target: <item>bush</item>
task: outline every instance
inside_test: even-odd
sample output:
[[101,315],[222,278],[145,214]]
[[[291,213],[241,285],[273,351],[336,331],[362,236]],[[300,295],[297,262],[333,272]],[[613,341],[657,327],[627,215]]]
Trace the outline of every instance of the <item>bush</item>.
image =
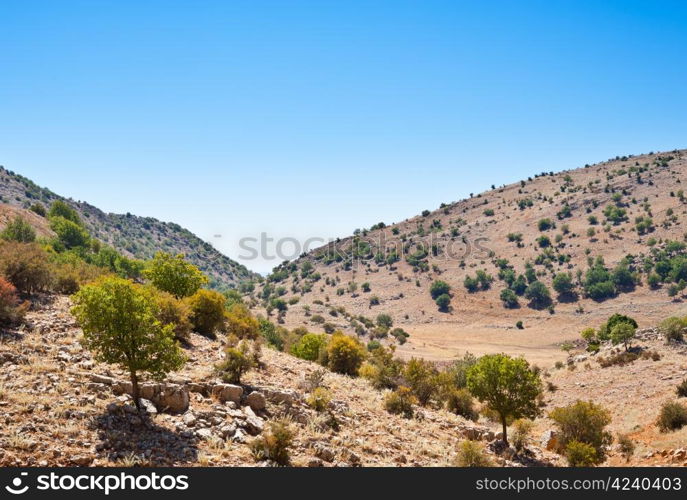
[[601,462],[598,457],[597,450],[589,444],[573,440],[568,443],[565,449],[565,456],[570,467],[589,467]]
[[412,358],[407,363],[403,372],[403,376],[409,386],[421,405],[425,406],[435,394],[438,389],[436,379],[437,371],[433,363],[424,359]]
[[229,345],[225,350],[225,358],[216,368],[223,381],[232,384],[240,384],[242,376],[254,366],[254,362],[250,354],[250,347],[246,341],[241,341],[236,345]]
[[[279,351],[284,351],[285,340],[279,329],[273,323],[266,319],[260,318],[258,320],[260,332],[263,337],[269,346]],[[227,313],[227,331],[230,327],[230,323],[229,319],[230,313]]]
[[661,432],[667,432],[680,429],[686,425],[687,425],[687,408],[678,402],[676,401],[670,401],[663,404],[658,417],[657,424]]
[[389,413],[402,415],[405,418],[409,419],[413,417],[413,405],[417,404],[417,399],[412,393],[411,389],[404,386],[402,386],[390,393],[384,398],[384,407]]
[[34,243],[0,242],[0,274],[16,287],[19,292],[30,294],[47,290],[51,283],[52,278],[48,255],[40,246]]
[[604,428],[611,423],[610,413],[602,407],[591,402],[579,401],[564,407],[555,408],[549,415],[560,431],[559,445],[561,450],[566,454],[568,445],[573,442],[580,442],[588,445],[595,450],[594,463],[601,463],[605,458],[605,448],[612,440],[612,436]]
[[366,351],[365,346],[356,339],[342,333],[335,333],[327,346],[327,366],[333,371],[347,375],[356,376],[360,367],[366,356]]
[[94,281],[102,276],[106,275],[107,271],[94,265],[88,263],[83,260],[76,254],[69,252],[53,255],[51,270],[51,287],[54,292],[65,294],[72,294],[78,291],[81,286]]
[[628,346],[630,341],[634,337],[636,329],[630,324],[625,322],[622,322],[617,324],[611,329],[610,334],[610,338],[613,344],[623,343],[627,352]]
[[446,409],[451,412],[461,416],[468,420],[477,421],[479,416],[474,407],[474,400],[470,392],[465,389],[455,389],[450,391],[446,399]]
[[154,289],[155,298],[158,305],[157,319],[164,325],[172,325],[176,338],[187,341],[192,330],[192,324],[190,318],[191,310],[188,304],[184,301],[177,299],[171,294]]
[[687,397],[687,379],[685,379],[677,386],[676,391],[678,397]]
[[635,443],[631,440],[629,436],[625,434],[618,434],[617,439],[619,450],[622,455],[628,462],[634,453],[635,449]]
[[7,241],[14,241],[22,243],[30,243],[36,240],[36,233],[32,226],[21,216],[16,216],[13,220],[9,222],[5,228],[0,234],[0,238]]
[[330,392],[326,388],[322,387],[316,387],[307,398],[307,402],[309,406],[318,412],[322,412],[328,409],[330,403],[332,398]]
[[148,263],[147,267],[144,271],[144,276],[151,281],[154,286],[173,295],[178,298],[189,297],[195,294],[202,286],[208,282],[207,277],[195,266],[186,261],[183,255],[179,255],[173,256],[163,252],[158,252],[152,260]]
[[442,294],[436,298],[435,302],[440,312],[445,312],[449,311],[451,302],[451,297],[447,294]]
[[52,204],[47,216],[52,219],[53,218],[60,217],[70,221],[76,224],[81,225],[81,221],[79,216],[77,212],[66,203],[60,200],[57,200]]
[[560,295],[564,296],[572,294],[574,287],[573,279],[571,273],[559,273],[554,277],[552,285],[555,291]]
[[290,462],[290,458],[289,447],[292,445],[295,434],[290,423],[285,420],[276,420],[269,423],[267,431],[261,436],[253,440],[249,445],[254,458],[259,461],[266,460],[270,460],[281,466],[287,466]]
[[465,440],[458,444],[457,454],[453,461],[454,466],[461,467],[489,467],[493,465],[482,447],[478,442],[470,440]]
[[525,297],[530,300],[530,304],[533,308],[540,309],[547,307],[551,303],[551,299],[549,291],[543,283],[539,281],[535,281],[526,288]]
[[432,299],[436,300],[439,296],[450,293],[451,288],[449,284],[440,280],[438,280],[433,282],[430,288],[430,292]]
[[683,341],[685,331],[687,331],[687,321],[683,318],[671,317],[662,321],[659,325],[659,330],[667,341]]
[[190,309],[190,318],[194,329],[197,333],[214,338],[216,331],[223,329],[225,322],[225,306],[226,298],[218,292],[209,290],[201,289],[192,296],[187,299],[187,303]]
[[505,288],[500,293],[500,298],[503,303],[504,307],[509,308],[514,308],[519,305],[517,295],[511,289]]
[[512,445],[514,446],[515,450],[519,452],[525,449],[531,440],[531,436],[534,426],[534,422],[526,419],[518,419],[513,424],[513,430],[511,434],[512,438]]
[[90,237],[87,231],[80,225],[70,220],[60,217],[54,217],[50,219],[50,228],[56,233],[58,242],[67,249],[84,247],[88,247],[90,243]]
[[224,316],[224,328],[227,334],[242,339],[254,340],[258,338],[261,332],[261,322],[254,318],[246,306],[239,303],[235,303],[229,307]]
[[325,334],[306,333],[291,348],[291,353],[295,356],[299,358],[311,361],[317,361],[325,350],[329,340]]
[[540,231],[545,231],[551,229],[554,225],[551,219],[549,218],[539,219],[537,226]]
[[9,325],[14,324],[22,320],[29,306],[28,302],[21,303],[15,287],[10,283],[0,277],[0,325]]
[[387,314],[379,314],[376,319],[376,324],[380,327],[388,329],[392,327],[393,325],[393,321],[391,317]]

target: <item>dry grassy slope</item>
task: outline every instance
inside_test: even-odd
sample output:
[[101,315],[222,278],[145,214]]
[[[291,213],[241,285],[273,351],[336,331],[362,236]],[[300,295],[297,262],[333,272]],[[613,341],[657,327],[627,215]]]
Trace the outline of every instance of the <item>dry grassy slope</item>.
[[160,250],[175,254],[182,253],[209,276],[215,285],[221,287],[233,286],[242,281],[257,278],[256,274],[216,250],[208,243],[176,224],[164,222],[150,217],[140,217],[130,214],[116,214],[106,213],[87,203],[64,198],[45,188],[41,188],[28,179],[0,166],[0,204],[6,204],[16,208],[27,208],[34,203],[42,203],[47,209],[54,200],[65,201],[77,210],[92,235],[128,256],[147,260]]
[[[156,414],[146,425],[136,416],[107,409],[117,399],[110,387],[101,383],[103,376],[126,381],[126,374],[112,366],[96,363],[80,343],[81,333],[68,311],[68,297],[45,297],[42,301],[34,299],[34,307],[22,327],[0,332],[0,466],[39,465],[47,466],[90,465],[110,466],[139,464],[162,465],[244,466],[256,464],[248,448],[249,436],[244,443],[218,437],[224,425],[236,425],[240,417],[224,414],[231,407],[192,391],[187,414]],[[316,423],[322,419],[303,400],[307,394],[301,383],[305,378],[320,366],[265,348],[262,357],[265,367],[249,372],[244,378],[247,394],[249,386],[270,387],[283,391],[288,389],[299,398],[288,410],[296,436],[291,452],[293,465],[341,465],[384,466],[405,465],[426,466],[449,465],[455,455],[455,444],[478,431],[486,439],[493,439],[498,425],[487,422],[473,423],[442,410],[420,409],[423,418],[406,419],[387,413],[383,408],[383,394],[375,390],[365,381],[327,372],[324,381],[333,396],[333,411],[341,425],[339,431],[324,430]],[[212,368],[221,359],[222,343],[193,334],[190,346],[185,348],[189,360],[181,372],[173,374],[168,379],[178,384],[200,384],[218,382]],[[257,412],[264,422],[280,417],[285,408],[268,403],[267,410]],[[535,458],[561,463],[557,456],[531,446]],[[187,419],[191,413],[200,422],[188,428]],[[199,425],[205,419],[212,422],[212,426]],[[237,413],[247,412],[244,405]]]
[[50,228],[48,221],[44,218],[29,210],[6,204],[0,204],[0,231],[4,229],[6,225],[18,216],[20,216],[26,220],[35,230],[38,237],[53,237],[54,233]]
[[[288,292],[283,298],[299,297],[299,304],[290,306],[285,318],[286,326],[308,325],[310,329],[317,329],[304,314],[304,306],[310,306],[313,314],[320,314],[340,328],[352,331],[346,319],[328,315],[331,306],[340,306],[350,313],[374,318],[378,313],[389,313],[396,323],[411,333],[411,340],[398,351],[405,356],[418,355],[439,360],[461,355],[466,350],[481,353],[504,351],[524,355],[533,361],[548,364],[564,357],[559,348],[560,343],[575,338],[584,326],[597,326],[613,312],[626,312],[637,318],[641,326],[651,326],[667,315],[683,311],[682,302],[669,299],[665,290],[650,290],[645,284],[634,291],[600,303],[582,298],[578,302],[556,304],[554,315],[527,307],[523,298],[519,309],[504,309],[499,298],[503,283],[496,279],[495,259],[505,258],[522,274],[526,262],[533,261],[540,252],[536,238],[542,234],[549,236],[557,252],[570,255],[570,264],[554,264],[553,269],[540,279],[550,286],[553,272],[587,270],[587,255],[604,257],[608,266],[616,265],[626,254],[647,254],[649,238],[683,240],[687,227],[684,222],[687,206],[669,193],[679,191],[687,168],[685,150],[615,159],[595,165],[538,177],[492,190],[434,211],[367,234],[364,240],[379,241],[381,234],[388,245],[400,245],[401,239],[414,244],[423,241],[430,245],[430,236],[417,235],[421,224],[427,233],[436,219],[442,229],[432,233],[443,254],[448,245],[453,245],[457,252],[469,248],[463,255],[454,258],[430,257],[428,272],[415,272],[404,259],[393,266],[379,266],[372,260],[346,271],[340,263],[325,264],[316,258],[324,249],[315,250],[296,262],[299,267],[306,261],[312,262],[321,278],[308,293],[292,292],[292,286],[300,287],[305,282],[293,273],[289,278],[273,285],[286,287]],[[602,231],[604,207],[611,202],[612,190],[626,193],[628,220],[606,233]],[[440,313],[430,297],[429,286],[436,278],[446,281],[453,286],[452,313]],[[484,269],[495,278],[491,291],[468,294],[463,285],[465,275],[474,275],[477,269]],[[651,234],[640,236],[633,230],[635,217],[647,214],[641,206],[645,197],[649,203],[656,228]],[[371,284],[371,292],[337,295],[337,290],[352,281]],[[601,223],[595,227],[600,234],[595,238],[587,237],[589,215],[596,215]],[[558,227],[541,233],[536,223],[543,218],[552,218]],[[557,214],[566,203],[572,208],[572,217],[557,221]],[[522,233],[524,248],[507,240],[508,233]],[[553,240],[565,223],[570,230],[558,246]],[[530,198],[534,205],[520,210],[517,201]],[[381,305],[370,307],[369,300],[372,295],[380,297]],[[630,168],[642,168],[640,184]],[[669,224],[666,211],[673,209],[676,220]],[[520,320],[526,325],[524,330],[515,329],[515,323]],[[341,241],[341,247],[351,246],[352,238]],[[485,209],[493,209],[494,216],[485,216]],[[457,228],[458,236],[451,236],[451,228]],[[664,165],[665,157],[673,158]],[[318,299],[326,305],[314,304]]]

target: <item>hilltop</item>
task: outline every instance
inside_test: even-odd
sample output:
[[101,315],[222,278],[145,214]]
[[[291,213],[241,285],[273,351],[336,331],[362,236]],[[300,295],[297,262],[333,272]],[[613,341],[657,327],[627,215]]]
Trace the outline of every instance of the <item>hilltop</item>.
[[[16,212],[20,208],[23,216],[44,235],[49,230],[36,215],[27,210],[32,206],[39,204],[47,208],[55,201],[60,200],[68,204],[77,211],[92,236],[114,248],[126,256],[144,260],[152,258],[157,251],[164,251],[171,254],[183,254],[209,277],[213,286],[220,288],[233,287],[246,280],[257,279],[258,275],[213,248],[211,244],[202,240],[188,230],[172,222],[163,222],[151,217],[140,217],[135,215],[106,213],[86,202],[64,198],[20,175],[0,166],[0,204],[10,205],[3,212]],[[7,218],[0,216],[0,227]]]
[[[578,338],[583,327],[597,327],[614,312],[630,314],[643,326],[652,326],[667,316],[684,313],[682,297],[687,275],[684,265],[687,204],[680,182],[687,172],[685,150],[618,157],[604,162],[561,172],[542,172],[514,184],[501,186],[456,202],[442,203],[440,207],[395,224],[381,223],[313,251],[295,261],[280,265],[252,295],[254,312],[276,314],[286,327],[305,326],[310,329],[339,329],[372,339],[376,336],[375,317],[387,314],[411,337],[396,351],[404,357],[417,356],[435,360],[453,360],[468,351],[478,354],[506,351],[546,365],[565,358],[561,345]],[[449,284],[450,305],[442,312],[429,291],[435,280]],[[551,300],[532,301],[522,293],[534,280],[544,284]],[[555,275],[568,272],[568,293],[559,294],[552,288]]]

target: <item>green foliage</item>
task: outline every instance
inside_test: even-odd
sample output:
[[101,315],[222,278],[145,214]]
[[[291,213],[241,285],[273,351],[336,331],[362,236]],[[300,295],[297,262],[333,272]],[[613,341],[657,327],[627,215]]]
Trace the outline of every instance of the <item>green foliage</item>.
[[302,336],[291,348],[291,352],[294,356],[311,361],[317,361],[326,348],[329,340],[326,334],[322,334],[309,333]]
[[170,372],[180,369],[186,360],[174,337],[173,327],[169,325],[162,325],[158,319],[159,309],[155,298],[144,289],[123,278],[110,277],[83,287],[73,297],[74,306],[72,312],[84,333],[84,345],[94,353],[97,361],[118,365],[130,374],[133,390],[134,402],[139,405],[138,372],[149,373],[154,379],[162,379]]
[[51,268],[48,255],[40,246],[34,243],[21,243],[9,241],[0,241],[0,274],[15,287],[20,293],[31,294],[48,290],[51,284],[52,278]]
[[335,333],[330,340],[327,346],[327,366],[333,371],[344,374],[354,376],[358,375],[358,370],[366,357],[366,351],[365,346],[356,339],[342,333]]
[[262,336],[268,345],[279,351],[284,351],[285,340],[278,330],[277,326],[268,320],[260,317],[258,320],[260,332]]
[[446,397],[446,409],[451,412],[461,416],[468,420],[477,421],[479,416],[474,407],[474,401],[472,396],[468,390],[464,389],[452,389]]
[[499,415],[503,429],[503,441],[507,444],[507,421],[512,418],[534,418],[539,413],[536,400],[543,387],[539,375],[531,370],[527,361],[521,358],[514,359],[504,354],[484,355],[467,371],[467,388],[474,396]]
[[450,310],[451,298],[448,294],[442,294],[436,298],[435,302],[440,312],[447,312]]
[[667,341],[682,341],[684,337],[684,334],[687,330],[687,322],[686,318],[670,317],[661,322],[659,325],[659,330]]
[[191,310],[187,302],[176,298],[171,294],[153,288],[152,291],[157,302],[157,319],[164,325],[172,325],[175,335],[177,339],[187,341],[193,326],[190,318],[191,314]]
[[625,434],[618,434],[617,439],[619,450],[622,455],[628,462],[634,453],[635,449],[635,444],[629,436]]
[[151,281],[154,286],[173,295],[178,298],[189,297],[195,294],[202,286],[208,282],[207,277],[195,266],[186,261],[183,255],[178,255],[174,256],[163,252],[158,252],[155,256],[148,264],[144,272],[144,276]]
[[58,242],[67,249],[83,247],[88,247],[90,244],[90,237],[87,231],[80,225],[70,220],[63,217],[51,217],[50,222],[51,229],[56,233]]
[[407,363],[403,372],[403,376],[408,386],[409,386],[421,405],[427,405],[438,389],[436,379],[437,371],[433,363],[424,359],[412,358]]
[[541,231],[545,231],[550,229],[554,227],[554,225],[553,221],[549,218],[539,219],[537,226],[540,232]]
[[47,212],[45,208],[42,204],[38,203],[33,203],[29,208],[29,210],[33,212],[42,217],[46,217],[47,216]]
[[22,303],[19,298],[16,289],[11,283],[0,277],[0,325],[7,326],[20,322],[23,318],[29,306],[28,302]]
[[610,338],[613,344],[623,343],[627,352],[629,342],[633,338],[635,334],[636,328],[630,324],[626,322],[621,322],[612,327],[610,334]]
[[679,397],[687,397],[687,379],[685,379],[676,387],[676,392]]
[[21,216],[17,216],[6,225],[5,229],[0,232],[0,238],[7,241],[13,241],[23,243],[29,243],[35,241],[36,237],[36,233],[32,226]]
[[549,415],[560,431],[559,446],[561,451],[565,451],[570,443],[577,442],[587,444],[595,450],[596,454],[593,463],[602,463],[605,458],[605,447],[612,442],[612,435],[604,429],[611,423],[610,413],[602,407],[590,401],[586,402],[579,400],[565,407],[555,408]]
[[512,444],[516,451],[520,452],[525,450],[531,439],[531,435],[534,428],[534,423],[532,420],[524,419],[518,419],[513,424],[513,428],[511,440],[512,440]]
[[687,408],[683,405],[676,401],[668,401],[662,405],[658,418],[657,425],[661,432],[666,432],[678,430],[687,425]]
[[68,220],[78,225],[82,224],[77,212],[66,203],[62,201],[58,200],[53,203],[49,211],[48,216],[51,219],[58,217]]
[[434,281],[430,287],[430,292],[432,299],[436,300],[440,296],[445,294],[449,294],[451,290],[450,284],[440,280],[436,280],[438,281]]
[[[242,304],[235,303],[229,307],[224,316],[224,327],[228,335],[243,340],[254,340],[258,338],[261,332],[261,323],[253,317],[247,307]],[[216,312],[219,313],[219,307]]]
[[224,382],[232,384],[239,384],[243,375],[254,367],[254,361],[250,354],[250,347],[247,341],[241,341],[234,345],[230,342],[229,346],[224,350],[224,360],[215,368]]
[[572,294],[575,286],[573,282],[573,278],[571,273],[563,272],[555,275],[554,279],[552,284],[555,291],[560,295],[564,296],[568,296]]
[[527,287],[524,295],[529,300],[532,307],[536,309],[541,309],[547,307],[551,302],[550,292],[549,291],[545,284],[539,281],[535,281]]
[[604,208],[603,213],[607,220],[614,225],[618,225],[619,224],[627,219],[626,210],[618,206],[609,204]]
[[597,335],[600,340],[609,340],[611,337],[611,332],[616,325],[623,323],[625,323],[636,329],[638,326],[637,322],[632,318],[623,314],[615,313],[599,328]]
[[387,411],[392,414],[398,414],[408,419],[412,418],[414,413],[413,406],[417,401],[410,388],[404,386],[400,386],[394,391],[389,393],[384,400],[384,406]]
[[514,308],[519,305],[517,296],[513,290],[507,288],[500,291],[500,299],[503,303],[504,307],[509,308]]
[[255,459],[259,461],[266,460],[270,460],[278,465],[285,466],[290,464],[290,454],[289,449],[292,445],[295,437],[295,433],[291,424],[285,420],[276,420],[269,423],[267,431],[261,436],[253,440],[250,444],[250,449]]
[[454,459],[453,464],[457,467],[489,467],[494,466],[486,454],[483,447],[478,442],[470,440],[464,440],[459,443],[456,457]]
[[200,289],[192,296],[186,299],[191,311],[190,319],[194,329],[197,333],[208,336],[214,337],[216,331],[223,329],[225,322],[225,306],[226,298],[221,293],[211,290]]
[[572,440],[567,445],[565,449],[565,456],[570,467],[591,467],[599,462],[597,451],[594,447],[586,443],[574,440]]
[[332,398],[330,392],[326,388],[322,387],[316,387],[311,393],[308,397],[306,401],[309,406],[318,412],[322,412],[327,410]]
[[376,319],[376,322],[377,326],[388,329],[392,327],[393,325],[393,319],[387,314],[379,314]]

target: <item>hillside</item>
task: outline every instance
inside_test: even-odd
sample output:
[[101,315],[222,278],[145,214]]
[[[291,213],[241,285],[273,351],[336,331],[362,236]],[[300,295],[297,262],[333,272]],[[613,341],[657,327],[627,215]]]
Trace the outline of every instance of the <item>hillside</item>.
[[[60,200],[66,202],[77,211],[93,236],[129,257],[141,259],[150,259],[158,251],[163,251],[173,254],[185,254],[187,258],[210,277],[212,285],[216,287],[227,287],[234,286],[243,281],[257,278],[256,274],[216,250],[209,244],[175,223],[163,222],[151,217],[141,217],[130,214],[118,214],[106,213],[88,203],[64,198],[20,175],[0,167],[0,202],[16,208],[27,209],[34,204],[39,203],[48,208],[53,201]],[[33,215],[30,222],[36,227],[41,228],[40,221],[35,221]],[[0,216],[0,227],[4,221]]]
[[[403,357],[420,356],[435,360],[451,360],[468,351],[478,354],[505,351],[547,365],[566,357],[559,346],[578,337],[583,327],[597,327],[615,311],[635,316],[641,327],[652,326],[667,316],[685,313],[682,296],[687,277],[684,242],[687,205],[680,183],[687,173],[685,150],[614,158],[608,161],[558,173],[544,172],[517,183],[499,187],[464,200],[442,204],[440,208],[394,224],[380,224],[313,251],[294,262],[281,265],[252,295],[255,312],[266,313],[266,305],[286,307],[280,319],[287,327],[304,326],[315,331],[325,326],[374,338],[374,320],[381,312],[391,316],[394,324],[410,334],[409,341],[397,349]],[[438,279],[450,284],[450,308],[442,313],[430,294],[431,284]],[[544,283],[551,297],[550,302],[533,303],[521,293],[534,280]],[[501,292],[515,279],[525,283],[508,308],[501,299]],[[570,273],[570,293],[558,294],[552,287],[553,277],[560,273]]]

